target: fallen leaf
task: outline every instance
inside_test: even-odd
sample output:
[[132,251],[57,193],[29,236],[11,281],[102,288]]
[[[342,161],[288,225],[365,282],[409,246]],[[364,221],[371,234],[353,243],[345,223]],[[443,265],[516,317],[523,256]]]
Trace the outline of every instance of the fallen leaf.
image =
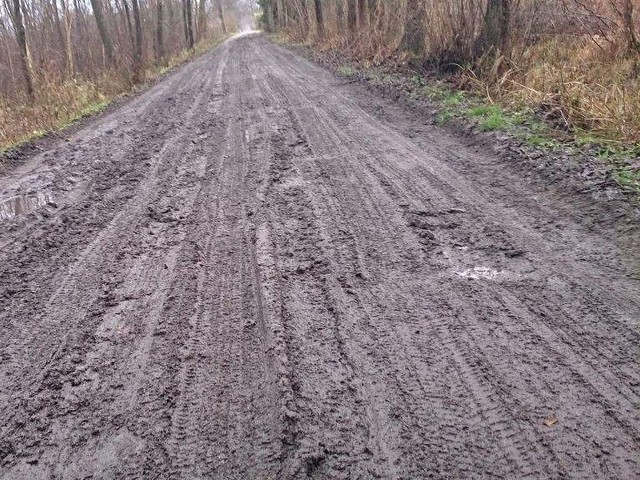
[[552,414],[546,418],[543,423],[547,426],[552,426],[558,422],[558,421],[557,417],[553,414]]

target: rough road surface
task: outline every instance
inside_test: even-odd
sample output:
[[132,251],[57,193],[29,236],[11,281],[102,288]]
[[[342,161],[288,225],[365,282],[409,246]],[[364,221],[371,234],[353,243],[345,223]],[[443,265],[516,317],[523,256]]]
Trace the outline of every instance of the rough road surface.
[[256,35],[230,40],[131,101],[0,177],[0,376],[0,478],[5,479],[235,479],[640,478],[640,370],[638,366],[640,284],[627,243],[588,228],[548,195],[538,194],[491,156],[466,148],[429,126],[417,133],[396,108]]

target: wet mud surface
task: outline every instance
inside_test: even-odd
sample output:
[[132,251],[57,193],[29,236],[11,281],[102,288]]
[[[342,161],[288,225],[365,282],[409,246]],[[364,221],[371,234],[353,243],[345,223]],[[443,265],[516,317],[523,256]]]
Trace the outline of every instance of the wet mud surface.
[[635,242],[589,228],[558,201],[563,192],[541,195],[487,153],[464,146],[430,126],[407,136],[413,118],[400,115],[397,107],[341,80],[260,36],[245,36],[228,42],[176,72],[146,92],[0,177],[0,479],[215,478],[219,479],[609,478],[638,478],[640,470],[640,371],[638,364],[640,289]]

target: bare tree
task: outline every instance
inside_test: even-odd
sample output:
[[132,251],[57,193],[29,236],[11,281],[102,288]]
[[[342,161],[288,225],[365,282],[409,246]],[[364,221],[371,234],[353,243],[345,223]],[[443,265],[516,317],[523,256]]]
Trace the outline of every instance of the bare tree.
[[32,100],[34,96],[34,87],[31,56],[27,41],[26,31],[24,22],[23,7],[20,0],[12,0],[12,4],[8,5],[11,18],[14,28],[17,43],[19,47],[19,52],[20,62],[23,73],[27,94]]
[[205,37],[207,28],[206,8],[205,4],[206,0],[200,0],[197,3],[197,10],[198,12],[196,25],[197,27],[197,35],[198,41]]
[[61,0],[62,10],[64,18],[64,29],[65,33],[64,38],[65,64],[68,77],[72,77],[75,73],[74,62],[74,58],[72,46],[72,40],[71,36],[72,32],[72,24],[71,15],[66,0]]
[[347,4],[347,19],[348,29],[353,32],[357,26],[357,6],[356,4],[357,0],[346,0]]
[[400,49],[419,55],[423,53],[425,44],[425,35],[424,16],[422,0],[407,0],[407,6],[405,16],[404,31],[400,47]]
[[640,44],[637,39],[633,20],[634,10],[632,0],[623,0],[623,6],[622,15],[624,28],[624,32],[628,50],[633,51],[640,52]]
[[317,31],[318,36],[322,37],[324,34],[324,24],[323,9],[321,0],[314,0],[315,12]]
[[494,53],[498,51],[505,53],[508,48],[509,33],[511,14],[511,0],[489,0],[485,11],[482,31],[478,39],[476,50],[477,55],[485,54],[490,52]]
[[156,0],[156,17],[155,40],[155,47],[156,59],[161,62],[164,61],[165,54],[164,41],[164,28],[163,24],[164,20],[163,0]]
[[135,31],[134,65],[134,81],[139,82],[141,79],[143,68],[143,58],[142,60],[143,50],[142,25],[138,0],[132,0],[132,6],[134,19]]
[[113,64],[115,60],[113,45],[109,32],[106,25],[102,7],[101,0],[91,0],[91,4],[93,11],[95,20],[97,25],[104,49],[105,55],[109,64]]
[[344,29],[344,6],[345,8],[344,0],[334,0],[334,5],[336,17],[336,28],[337,32],[341,33]]
[[183,11],[182,11],[186,44],[189,49],[193,49],[194,45],[195,45],[193,32],[192,11],[192,7],[191,0],[182,0]]
[[369,26],[369,9],[368,0],[357,0],[358,14],[358,19],[359,29],[363,29]]
[[[221,23],[222,30],[225,35],[228,33],[226,25],[225,20],[222,3],[222,0],[215,0],[216,2],[219,19]],[[271,2],[268,4],[271,5]]]

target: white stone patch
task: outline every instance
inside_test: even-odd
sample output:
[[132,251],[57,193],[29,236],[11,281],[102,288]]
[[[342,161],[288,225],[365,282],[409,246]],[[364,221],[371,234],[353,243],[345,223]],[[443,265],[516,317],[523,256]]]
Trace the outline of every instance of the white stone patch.
[[483,278],[486,279],[494,279],[500,276],[505,274],[506,272],[502,271],[498,271],[494,269],[487,267],[479,266],[461,271],[456,271],[455,274],[466,278],[477,279]]

